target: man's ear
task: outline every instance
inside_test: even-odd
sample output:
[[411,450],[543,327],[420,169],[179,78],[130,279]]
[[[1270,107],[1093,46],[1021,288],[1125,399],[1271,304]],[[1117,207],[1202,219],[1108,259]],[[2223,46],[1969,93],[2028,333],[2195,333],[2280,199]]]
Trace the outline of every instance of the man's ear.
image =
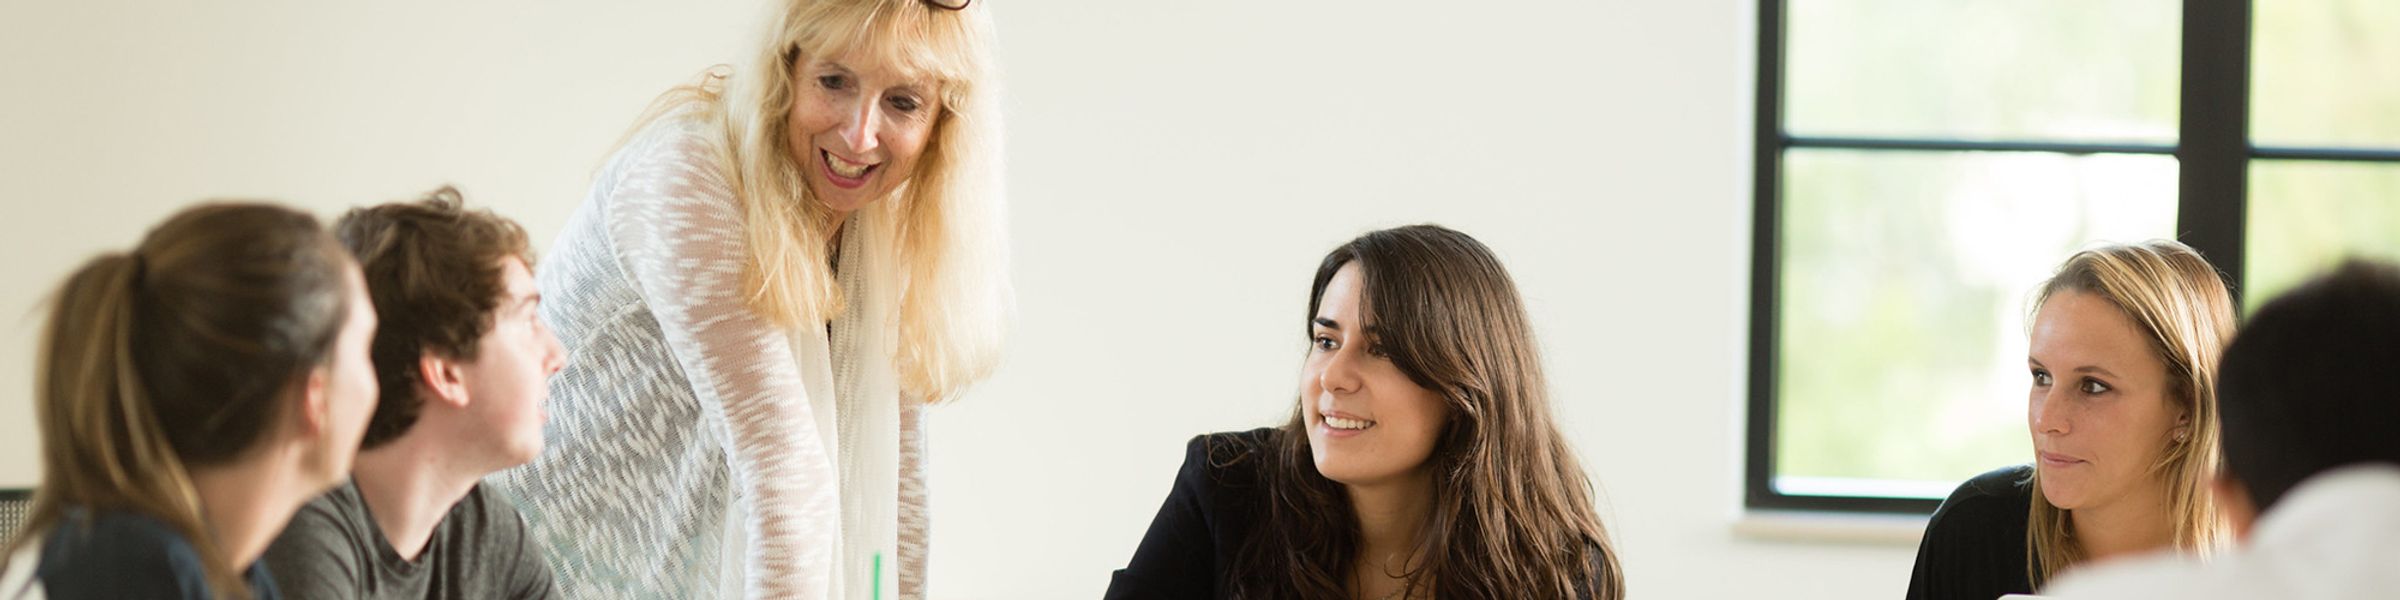
[[2246,542],[2258,516],[2255,501],[2246,486],[2230,470],[2221,470],[2211,482],[2211,490],[2220,513],[2231,528],[2237,542]]
[[429,402],[437,402],[453,407],[464,407],[469,401],[463,374],[456,360],[441,356],[431,351],[426,351],[421,354],[418,367],[424,398]]

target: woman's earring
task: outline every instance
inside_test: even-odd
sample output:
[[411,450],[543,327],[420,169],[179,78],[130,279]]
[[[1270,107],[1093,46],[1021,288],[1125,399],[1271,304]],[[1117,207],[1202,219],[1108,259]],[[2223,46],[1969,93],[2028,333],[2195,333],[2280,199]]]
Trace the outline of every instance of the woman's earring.
[[2173,433],[2173,438],[2175,442],[2180,443],[2186,442],[2188,437],[2188,430],[2179,428]]

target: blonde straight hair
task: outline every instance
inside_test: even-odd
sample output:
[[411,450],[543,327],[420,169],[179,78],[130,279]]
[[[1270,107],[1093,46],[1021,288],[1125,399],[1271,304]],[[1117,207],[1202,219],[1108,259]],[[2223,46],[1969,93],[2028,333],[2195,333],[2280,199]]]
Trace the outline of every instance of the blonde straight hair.
[[781,326],[796,327],[829,320],[844,310],[845,299],[829,268],[834,215],[808,192],[790,150],[788,116],[793,99],[794,69],[808,56],[874,55],[910,74],[939,81],[942,108],[911,179],[858,216],[887,221],[891,239],[866,240],[890,249],[898,268],[896,369],[903,394],[929,403],[943,401],[988,374],[997,359],[1010,302],[1001,164],[1001,131],[993,26],[982,1],[961,10],[942,9],[918,0],[786,0],[757,54],[738,67],[715,66],[694,82],[666,91],[638,120],[627,140],[661,119],[689,118],[714,131],[720,165],[740,202],[748,249],[745,277],[753,310]]
[[[2221,465],[2215,384],[2222,353],[2235,332],[2236,318],[2229,289],[2218,271],[2191,247],[2165,239],[2132,244],[2111,244],[2084,250],[2070,257],[2040,289],[2033,304],[2036,312],[2049,297],[2067,291],[2093,294],[2119,309],[2148,336],[2153,353],[2167,366],[2170,400],[2190,417],[2185,441],[2167,440],[2164,454],[2150,470],[2166,488],[2176,549],[2203,556],[2214,551],[2225,537],[2224,524],[2207,487]],[[2039,492],[2040,466],[2035,466],[2027,541],[2029,579],[2037,590],[2061,571],[2088,558],[2073,535],[2072,513],[2053,505]]]

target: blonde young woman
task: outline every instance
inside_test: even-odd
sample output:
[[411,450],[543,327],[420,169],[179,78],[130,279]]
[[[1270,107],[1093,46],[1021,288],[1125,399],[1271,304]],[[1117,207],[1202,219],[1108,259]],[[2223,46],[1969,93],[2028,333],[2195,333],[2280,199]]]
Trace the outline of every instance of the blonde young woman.
[[564,597],[799,598],[921,597],[926,535],[920,412],[985,375],[994,361],[1006,302],[992,26],[983,4],[956,0],[790,0],[751,62],[667,93],[614,153],[556,242],[540,278],[545,314],[571,354],[570,365],[554,379],[548,449],[533,463],[501,478],[551,556]]
[[2086,563],[2157,551],[2205,553],[2218,546],[2224,528],[2207,488],[2219,463],[2215,382],[2220,356],[2234,334],[2235,318],[2229,291],[2217,271],[2193,249],[2176,242],[2160,240],[2137,244],[2104,246],[2076,253],[2039,289],[2029,343],[2029,429],[2036,454],[2034,464],[1994,470],[1962,484],[1935,514],[1924,533],[1908,596],[1913,599],[1990,599],[2006,593],[2032,593],[2063,572]]
[[71,274],[56,294],[41,344],[35,405],[44,475],[24,529],[8,545],[0,580],[0,598],[276,598],[274,585],[260,556],[298,508],[345,477],[378,399],[368,346],[377,322],[356,264],[308,213],[265,204],[211,204],[184,210],[153,229],[132,250],[95,257]]

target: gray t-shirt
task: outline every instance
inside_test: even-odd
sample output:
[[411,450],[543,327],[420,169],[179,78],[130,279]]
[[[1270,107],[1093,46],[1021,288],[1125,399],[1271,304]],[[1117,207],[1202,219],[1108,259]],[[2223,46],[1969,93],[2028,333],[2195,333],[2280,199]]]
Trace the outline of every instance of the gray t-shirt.
[[555,597],[551,571],[537,547],[528,543],[525,521],[512,505],[478,484],[435,527],[422,553],[413,561],[402,560],[375,522],[353,482],[348,482],[303,506],[265,552],[264,560],[284,597],[303,600],[323,598],[392,599],[546,599]]

